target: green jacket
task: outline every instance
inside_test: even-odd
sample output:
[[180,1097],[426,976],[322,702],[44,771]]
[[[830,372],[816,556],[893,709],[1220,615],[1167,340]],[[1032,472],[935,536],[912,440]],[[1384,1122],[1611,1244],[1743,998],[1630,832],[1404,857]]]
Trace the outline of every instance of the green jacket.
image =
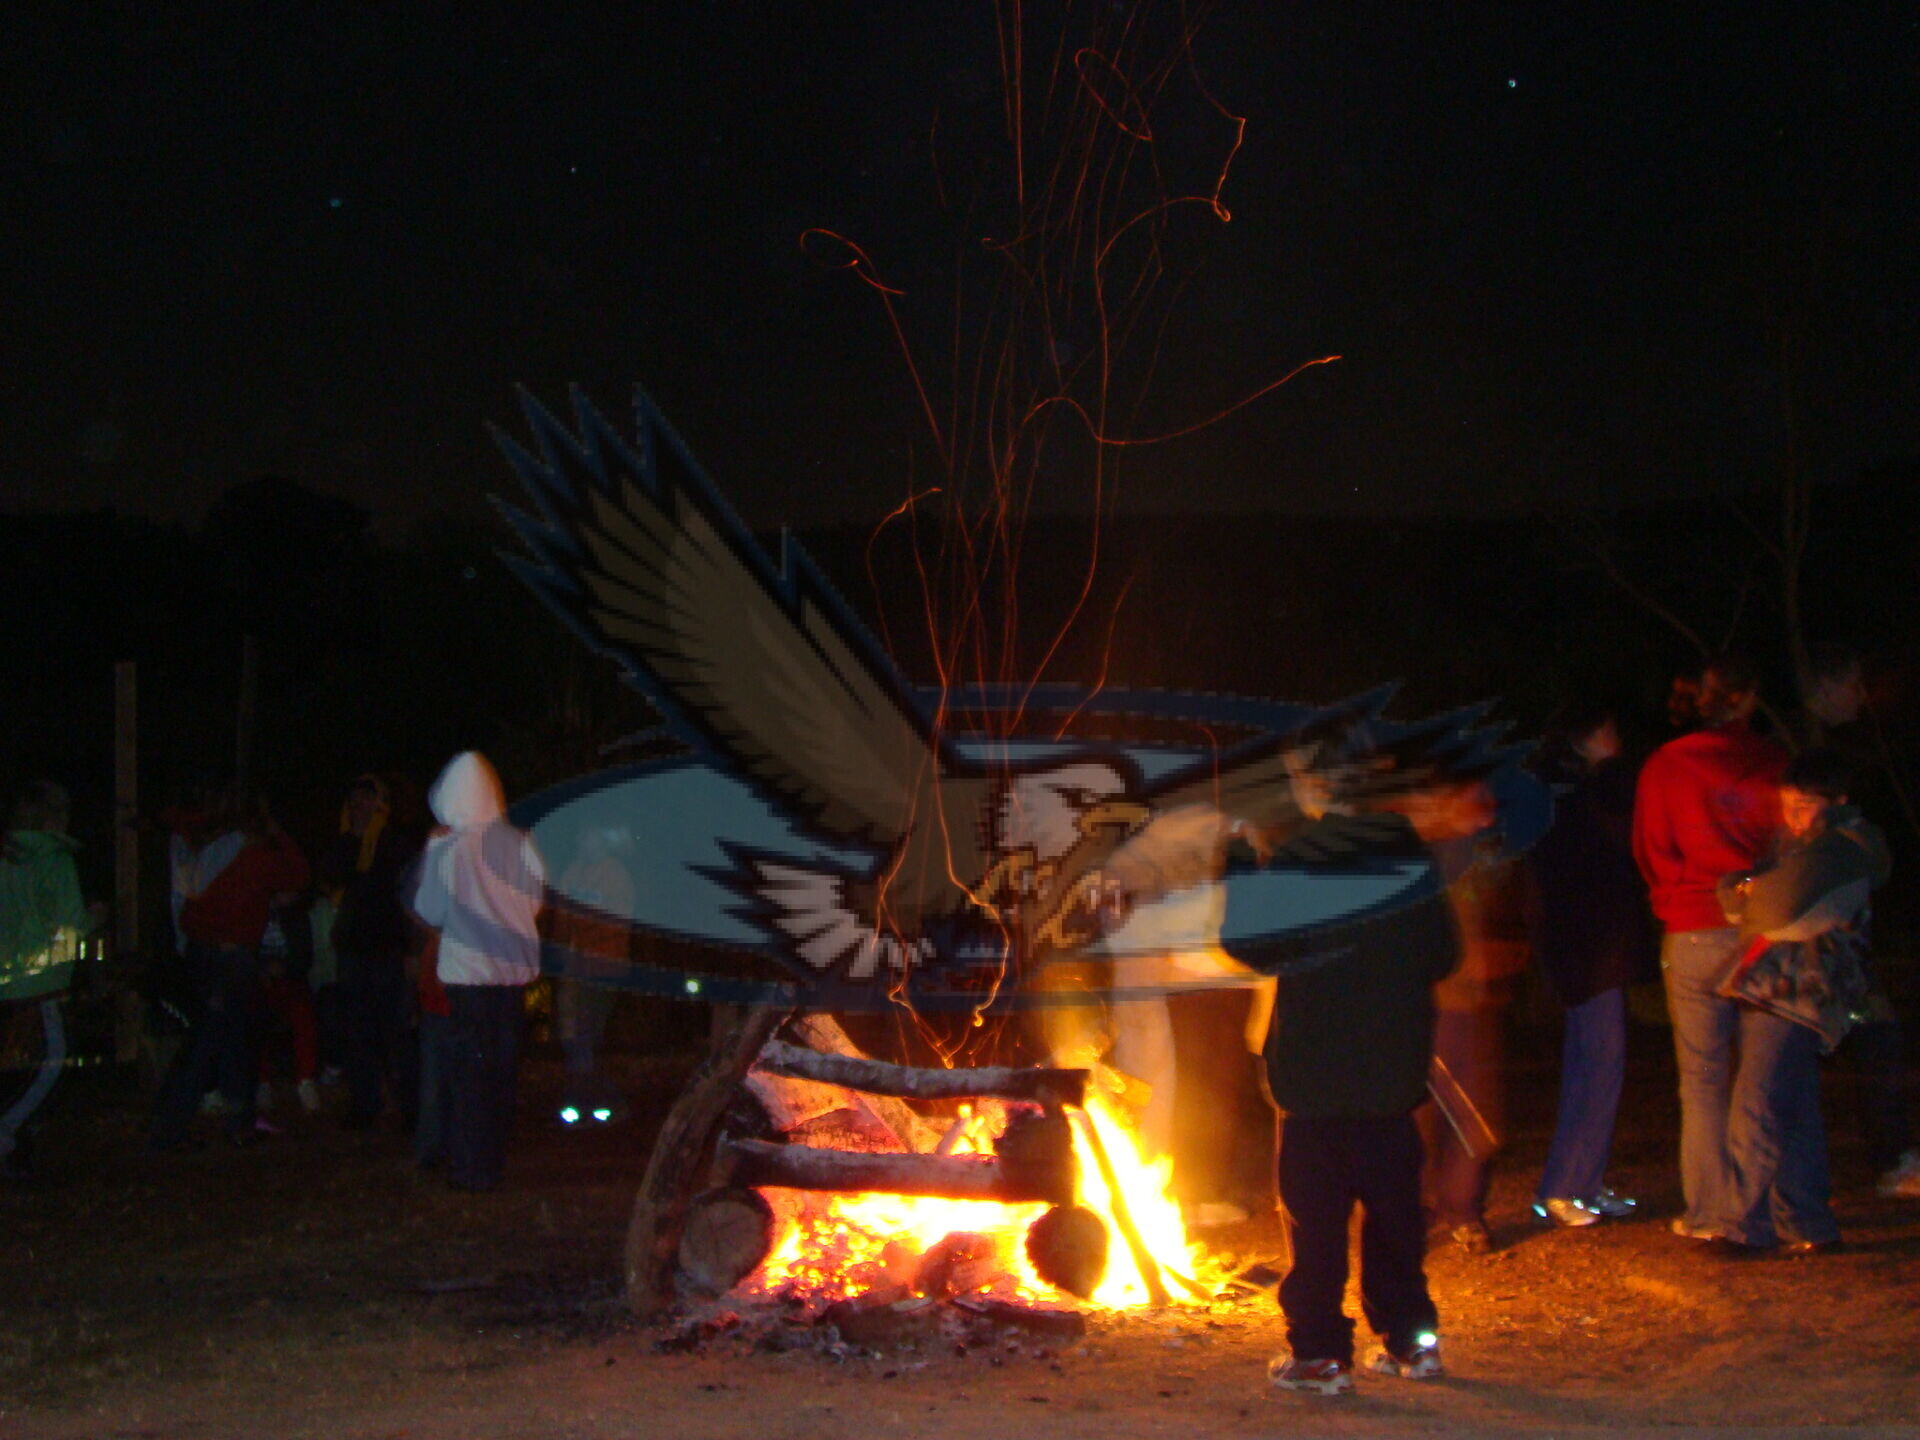
[[91,924],[82,897],[74,860],[77,843],[63,834],[23,830],[6,833],[0,853],[0,1002],[36,998],[68,987],[81,939]]

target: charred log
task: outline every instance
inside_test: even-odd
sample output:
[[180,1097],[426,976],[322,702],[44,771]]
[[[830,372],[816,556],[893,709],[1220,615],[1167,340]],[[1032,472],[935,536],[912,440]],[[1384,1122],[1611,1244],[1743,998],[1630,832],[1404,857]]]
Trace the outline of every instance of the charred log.
[[754,1068],[778,1074],[840,1085],[871,1094],[925,1100],[948,1100],[987,1097],[1052,1104],[1083,1105],[1088,1072],[1084,1070],[1025,1067],[989,1067],[959,1070],[922,1069],[857,1057],[824,1054],[775,1040],[767,1043]]
[[1006,1263],[997,1243],[990,1237],[968,1232],[955,1232],[947,1235],[921,1256],[911,1287],[916,1295],[940,1298],[969,1294],[988,1285],[1005,1273]]
[[1109,1237],[1106,1226],[1093,1211],[1076,1206],[1054,1206],[1028,1228],[1025,1251],[1037,1274],[1052,1286],[1083,1299],[1091,1298],[1104,1276],[1108,1260]]
[[1007,1174],[1024,1187],[1055,1197],[1066,1197],[1058,1203],[1070,1203],[1077,1191],[1077,1166],[1073,1150],[1071,1131],[1064,1112],[1056,1106],[1017,1105],[1009,1108],[1003,1133],[994,1141],[994,1151]]
[[728,1140],[721,1156],[731,1184],[847,1192],[869,1192],[1020,1203],[1032,1202],[1071,1203],[1072,1196],[1057,1189],[1060,1167],[1009,1166],[997,1157],[843,1152],[800,1145],[777,1145],[748,1140]]

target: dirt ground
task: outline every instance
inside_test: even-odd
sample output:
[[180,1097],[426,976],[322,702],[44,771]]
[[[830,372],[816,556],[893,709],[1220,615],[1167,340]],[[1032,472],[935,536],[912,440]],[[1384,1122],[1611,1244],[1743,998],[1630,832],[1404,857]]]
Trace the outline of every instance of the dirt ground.
[[[412,1166],[398,1131],[344,1133],[327,1117],[291,1120],[287,1135],[246,1152],[217,1144],[185,1157],[142,1153],[143,1100],[128,1074],[77,1070],[42,1146],[39,1181],[0,1192],[0,1438],[57,1437],[657,1437],[1081,1437],[1661,1432],[1920,1434],[1920,1203],[1876,1199],[1847,1110],[1846,1076],[1831,1077],[1838,1206],[1849,1249],[1812,1260],[1716,1261],[1666,1230],[1678,1207],[1671,1072],[1664,1031],[1639,1028],[1613,1181],[1642,1199],[1644,1217],[1578,1232],[1537,1230],[1524,1208],[1545,1147],[1553,1083],[1550,1036],[1536,1036],[1512,1071],[1514,1133],[1499,1164],[1490,1213],[1498,1248],[1479,1258],[1441,1247],[1429,1262],[1450,1373],[1420,1384],[1361,1375],[1355,1394],[1331,1400],[1269,1392],[1263,1366],[1282,1338],[1270,1298],[1091,1320],[1086,1340],[1056,1350],[1032,1339],[833,1359],[813,1348],[774,1354],[722,1340],[691,1353],[667,1354],[619,1308],[616,1254],[652,1125],[686,1062],[615,1057],[614,1072],[636,1108],[633,1122],[578,1134],[545,1123],[560,1077],[551,1055],[533,1056],[506,1188],[489,1195],[458,1195]],[[1265,1218],[1210,1237],[1242,1260],[1275,1253],[1278,1227]]]

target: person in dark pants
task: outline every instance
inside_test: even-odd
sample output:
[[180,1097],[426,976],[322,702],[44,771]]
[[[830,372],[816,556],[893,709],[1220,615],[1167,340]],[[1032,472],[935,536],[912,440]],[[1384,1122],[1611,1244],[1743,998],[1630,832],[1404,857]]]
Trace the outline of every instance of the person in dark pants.
[[1383,1345],[1371,1366],[1377,1372],[1417,1380],[1441,1374],[1437,1315],[1424,1275],[1425,1225],[1419,1191],[1423,1149],[1413,1112],[1425,1098],[1434,1027],[1432,987],[1458,965],[1460,946],[1452,910],[1426,843],[1472,835],[1492,819],[1484,787],[1469,784],[1403,798],[1402,832],[1389,848],[1430,863],[1403,903],[1388,912],[1312,938],[1236,949],[1234,959],[1278,978],[1276,1002],[1265,1049],[1269,1087],[1281,1114],[1278,1183],[1293,1256],[1277,1297],[1286,1320],[1288,1349],[1269,1364],[1269,1379],[1278,1387],[1332,1395],[1351,1388],[1354,1323],[1341,1308],[1348,1272],[1348,1222],[1356,1202],[1363,1210],[1360,1247],[1362,1312]]
[[217,1083],[228,1104],[227,1133],[234,1145],[252,1145],[259,1137],[254,1108],[261,998],[258,953],[274,897],[304,890],[310,878],[308,863],[296,843],[276,825],[262,797],[246,796],[231,802],[229,833],[237,833],[240,842],[230,861],[183,906],[179,922],[188,943],[188,963],[195,982],[197,1009],[190,1034],[162,1086],[150,1137],[151,1148],[170,1151],[187,1143],[189,1125],[209,1084]]
[[345,1073],[350,1103],[342,1124],[351,1129],[371,1128],[383,1110],[385,1092],[390,1090],[397,1110],[411,1126],[418,1095],[417,1069],[411,1031],[412,995],[405,964],[413,933],[400,896],[401,881],[418,852],[418,836],[392,822],[387,785],[374,775],[363,775],[354,781],[343,805],[340,834],[327,866],[325,882],[337,897],[331,939],[337,962],[345,1035]]
[[1616,716],[1608,708],[1577,710],[1541,760],[1542,777],[1557,788],[1554,825],[1532,850],[1529,926],[1539,967],[1566,1013],[1557,1121],[1532,1208],[1542,1223],[1578,1228],[1634,1213],[1635,1202],[1608,1189],[1605,1178],[1625,1072],[1627,1036],[1625,988],[1655,973],[1645,886],[1632,856],[1631,832],[1636,772],[1623,758]]
[[442,827],[423,853],[412,907],[421,920],[439,933],[436,972],[445,988],[449,1010],[445,1053],[450,1111],[446,1146],[449,1184],[459,1190],[488,1191],[500,1185],[514,1101],[525,987],[540,972],[536,919],[543,900],[544,867],[530,839],[506,821],[500,783],[484,756],[466,751],[452,760],[432,787],[428,803]]

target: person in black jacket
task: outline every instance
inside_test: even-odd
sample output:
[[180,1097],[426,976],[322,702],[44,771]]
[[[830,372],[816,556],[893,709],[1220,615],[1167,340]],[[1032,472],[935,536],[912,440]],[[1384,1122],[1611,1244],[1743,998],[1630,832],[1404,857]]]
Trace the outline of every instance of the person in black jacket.
[[322,873],[322,883],[337,893],[332,942],[337,959],[344,1016],[349,1107],[341,1123],[352,1130],[371,1127],[383,1110],[383,1090],[390,1088],[398,1111],[410,1126],[418,1102],[417,1064],[408,1030],[413,1000],[405,959],[413,942],[412,926],[400,897],[401,882],[420,847],[420,834],[402,818],[394,822],[388,784],[373,774],[355,779],[343,804],[341,830]]
[[1577,1227],[1633,1213],[1635,1202],[1606,1188],[1604,1181],[1624,1075],[1627,1032],[1625,986],[1651,976],[1654,939],[1648,919],[1647,893],[1631,851],[1636,772],[1622,757],[1616,716],[1607,708],[1579,711],[1542,754],[1542,777],[1555,787],[1555,823],[1533,849],[1530,928],[1537,963],[1566,1013],[1557,1123],[1532,1209],[1542,1222]]
[[1236,948],[1234,959],[1278,978],[1277,1000],[1264,1051],[1271,1094],[1282,1114],[1277,1182],[1290,1240],[1291,1266],[1278,1291],[1290,1348],[1268,1366],[1277,1387],[1331,1394],[1351,1388],[1354,1322],[1341,1310],[1348,1269],[1348,1222],[1356,1202],[1363,1208],[1360,1244],[1361,1296],[1366,1321],[1383,1343],[1371,1366],[1376,1372],[1419,1380],[1441,1374],[1437,1312],[1427,1287],[1423,1266],[1426,1229],[1419,1192],[1423,1150],[1413,1111],[1426,1099],[1435,1015],[1432,987],[1457,966],[1461,947],[1449,900],[1428,845],[1473,835],[1493,819],[1485,787],[1473,782],[1403,798],[1402,857],[1427,860],[1428,869],[1383,913],[1295,942]]

